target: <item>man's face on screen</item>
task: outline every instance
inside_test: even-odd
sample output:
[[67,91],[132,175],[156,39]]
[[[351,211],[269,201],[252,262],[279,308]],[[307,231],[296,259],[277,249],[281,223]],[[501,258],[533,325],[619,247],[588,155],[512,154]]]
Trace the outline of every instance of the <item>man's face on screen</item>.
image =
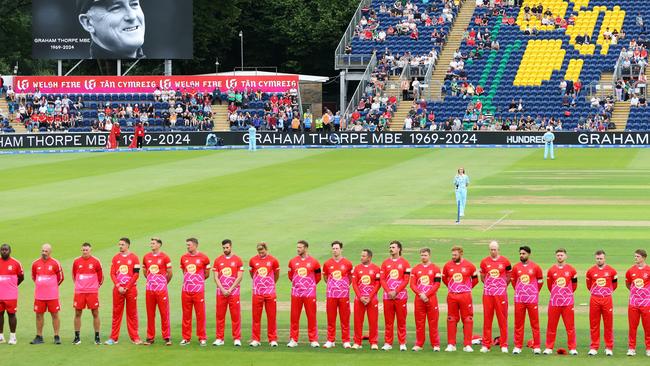
[[116,53],[126,55],[133,54],[144,44],[145,28],[145,20],[143,11],[138,0],[106,0],[92,6],[88,11],[86,15],[88,24],[85,28],[93,37],[93,41],[103,48]]

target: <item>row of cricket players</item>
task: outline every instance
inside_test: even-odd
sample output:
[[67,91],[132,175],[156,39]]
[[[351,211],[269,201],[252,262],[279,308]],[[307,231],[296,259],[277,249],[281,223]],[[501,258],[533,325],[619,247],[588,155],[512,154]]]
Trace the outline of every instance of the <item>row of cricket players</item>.
[[[415,296],[414,304],[416,339],[412,351],[421,351],[425,343],[425,326],[433,351],[440,351],[438,290],[443,283],[447,288],[447,352],[456,351],[457,324],[463,322],[463,352],[473,352],[473,313],[472,290],[481,280],[483,284],[483,334],[480,338],[481,352],[489,352],[493,346],[508,353],[508,284],[514,287],[515,320],[513,354],[521,353],[524,346],[524,325],[527,312],[534,337],[526,344],[536,354],[553,354],[559,318],[566,326],[569,354],[577,355],[576,332],[574,321],[574,293],[579,285],[576,269],[567,263],[566,249],[556,250],[556,263],[546,272],[546,284],[550,293],[545,349],[541,350],[538,299],[544,284],[543,270],[530,259],[531,250],[527,245],[519,248],[520,261],[513,266],[499,251],[499,244],[493,240],[489,245],[489,255],[481,261],[479,268],[463,257],[463,248],[456,246],[451,249],[451,260],[441,269],[431,261],[429,248],[420,249],[420,263],[413,267],[402,256],[402,244],[396,240],[389,244],[389,257],[379,267],[372,262],[373,252],[367,249],[361,251],[361,263],[355,266],[342,255],[343,244],[337,240],[331,243],[332,257],[322,264],[308,253],[309,243],[297,241],[297,254],[288,264],[288,276],[291,282],[290,337],[287,347],[298,346],[300,317],[303,307],[306,312],[310,347],[319,347],[318,338],[316,286],[324,276],[326,284],[327,341],[324,348],[334,348],[338,313],[343,348],[362,348],[364,321],[367,313],[369,329],[368,338],[371,349],[378,349],[378,293],[382,288],[385,329],[383,351],[392,350],[395,320],[400,351],[407,350],[407,306],[409,287]],[[120,238],[119,251],[112,260],[110,274],[113,285],[112,328],[109,339],[103,344],[112,345],[118,342],[123,314],[126,307],[128,333],[133,344],[154,344],[156,308],[160,314],[162,338],[166,345],[171,345],[168,284],[172,278],[172,260],[161,250],[162,242],[158,237],[150,240],[151,251],[140,260],[130,249],[130,239]],[[205,283],[213,271],[216,288],[216,346],[223,346],[226,315],[229,310],[234,346],[241,346],[240,284],[245,271],[243,261],[233,253],[231,240],[222,241],[223,254],[213,262],[199,250],[198,240],[190,237],[186,240],[187,252],[179,259],[183,275],[182,296],[182,345],[188,345],[192,337],[193,310],[196,318],[196,333],[201,347],[207,344],[206,326]],[[257,255],[249,260],[249,273],[252,279],[252,334],[249,346],[259,347],[262,312],[267,315],[267,335],[270,346],[278,347],[276,285],[280,277],[279,261],[269,253],[267,243],[257,243]],[[589,312],[591,341],[588,355],[596,355],[600,347],[600,322],[602,317],[604,329],[605,355],[612,355],[614,346],[612,294],[618,286],[617,270],[607,265],[604,251],[596,251],[595,265],[586,272],[586,282],[590,295]],[[60,263],[51,256],[52,245],[43,244],[40,258],[33,262],[31,270],[32,279],[35,283],[34,308],[36,315],[36,336],[30,343],[43,344],[44,313],[49,312],[52,318],[55,343],[59,344],[59,287],[65,278]],[[75,336],[72,344],[80,344],[81,312],[89,308],[94,318],[95,343],[100,345],[99,289],[104,280],[101,262],[91,254],[91,245],[85,242],[81,248],[82,255],[74,261],[72,271],[74,282]],[[644,330],[646,355],[650,357],[650,266],[646,264],[647,252],[640,248],[634,252],[634,265],[625,273],[625,283],[629,291],[628,321],[629,327],[627,355],[635,355],[637,329],[640,321]],[[11,256],[11,247],[4,243],[0,248],[0,342],[3,342],[4,311],[8,313],[10,331],[9,344],[16,344],[16,317],[18,286],[24,279],[22,265]],[[138,334],[137,283],[141,270],[146,280],[147,335],[143,343]],[[354,292],[354,335],[350,337],[350,286]],[[492,322],[496,315],[500,335],[492,339]]]

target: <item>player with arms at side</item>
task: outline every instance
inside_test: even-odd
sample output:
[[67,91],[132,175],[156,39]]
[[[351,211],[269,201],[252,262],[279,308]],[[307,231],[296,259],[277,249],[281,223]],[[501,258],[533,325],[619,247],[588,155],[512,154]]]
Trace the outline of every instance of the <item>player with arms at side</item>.
[[543,353],[550,356],[553,352],[558,323],[561,316],[566,327],[569,352],[572,355],[577,355],[576,344],[576,331],[574,319],[574,292],[576,291],[578,282],[577,271],[570,265],[566,263],[567,256],[566,249],[560,248],[556,250],[557,264],[553,265],[547,272],[547,285],[551,294],[548,309],[548,321],[546,337],[546,347]]
[[277,305],[276,286],[280,274],[279,263],[277,259],[268,253],[268,247],[266,242],[261,242],[257,244],[257,250],[258,254],[249,260],[250,274],[253,282],[252,297],[252,333],[250,347],[256,347],[260,346],[260,340],[262,311],[266,309],[267,321],[267,335],[270,347],[277,347]]
[[162,337],[166,346],[171,346],[170,315],[168,289],[168,285],[172,278],[172,266],[170,257],[165,253],[160,250],[163,243],[160,238],[155,237],[150,240],[151,252],[147,253],[143,258],[142,263],[146,280],[146,299],[147,321],[147,336],[144,345],[150,345],[154,343],[155,337],[155,324],[156,308],[160,311]]
[[410,288],[416,294],[414,311],[416,328],[416,341],[412,351],[421,351],[425,341],[425,326],[428,322],[429,330],[429,339],[434,351],[439,353],[440,349],[440,340],[438,328],[439,312],[437,293],[441,283],[442,275],[440,268],[430,261],[431,251],[428,247],[420,250],[421,262],[411,270]]
[[400,351],[407,351],[407,326],[406,328],[408,294],[407,289],[410,279],[411,267],[408,261],[402,257],[402,243],[394,239],[389,245],[389,251],[390,257],[382,263],[380,278],[382,287],[384,291],[383,300],[385,324],[385,330],[384,345],[381,350],[387,351],[391,350],[394,336],[394,323],[396,318],[397,324],[397,333],[400,346]]
[[118,241],[119,253],[113,256],[110,274],[114,284],[113,293],[113,305],[112,326],[111,337],[104,343],[107,345],[112,345],[118,342],[124,309],[126,305],[127,323],[127,330],[132,342],[137,345],[142,344],[138,332],[139,326],[137,304],[137,281],[139,277],[140,267],[139,257],[130,251],[130,238],[123,237]]
[[629,334],[628,333],[629,340],[627,356],[636,356],[636,351],[637,330],[640,320],[643,327],[645,338],[646,356],[650,357],[650,266],[646,263],[647,253],[644,249],[637,249],[634,253],[634,260],[635,264],[626,272],[626,286],[630,291],[628,310]]
[[459,218],[464,216],[467,197],[467,190],[469,183],[469,177],[465,173],[465,169],[461,167],[457,170],[457,174],[454,178],[454,184],[456,200]]
[[32,278],[35,283],[34,302],[34,311],[36,314],[36,337],[29,343],[34,344],[44,344],[43,337],[44,314],[47,310],[51,315],[54,334],[54,343],[58,345],[61,344],[59,333],[60,327],[60,322],[59,313],[60,309],[59,294],[59,287],[64,279],[63,271],[59,261],[51,257],[52,248],[51,245],[46,243],[41,247],[41,257],[32,263]]
[[0,343],[5,343],[4,332],[4,313],[7,312],[10,332],[8,343],[10,345],[17,345],[16,333],[17,323],[17,318],[16,314],[17,310],[18,287],[24,280],[24,272],[21,263],[11,256],[11,247],[7,244],[0,245]]
[[361,253],[361,263],[354,268],[351,280],[355,294],[354,307],[354,342],[353,349],[362,349],[363,327],[365,313],[368,313],[369,333],[369,342],[371,346],[371,350],[378,350],[378,303],[377,294],[381,286],[380,279],[380,275],[381,269],[372,262],[373,252],[369,249],[364,249]]
[[187,253],[182,256],[180,260],[180,264],[183,274],[182,299],[182,339],[180,346],[186,346],[190,344],[192,329],[192,314],[193,308],[196,315],[197,322],[196,331],[200,346],[207,346],[206,321],[205,290],[205,280],[209,277],[211,265],[209,258],[198,250],[199,243],[196,238],[186,238]]
[[96,346],[101,344],[100,337],[99,298],[99,289],[103,283],[104,278],[102,266],[98,258],[92,256],[92,247],[90,243],[82,243],[81,250],[82,255],[74,260],[72,267],[72,275],[74,282],[75,289],[73,306],[75,310],[74,324],[75,336],[73,342],[74,345],[81,344],[80,334],[82,313],[85,308],[89,309],[93,317],[93,325],[95,333],[94,337]]
[[296,247],[297,255],[289,263],[288,277],[292,283],[291,298],[290,325],[290,340],[286,347],[294,348],[298,346],[299,329],[300,317],[303,306],[304,306],[308,324],[308,336],[311,348],[316,348],[320,346],[318,342],[317,311],[316,288],[321,279],[321,268],[319,262],[308,254],[309,243],[304,240],[299,240]]
[[324,348],[333,348],[335,345],[336,331],[336,316],[338,311],[340,316],[340,320],[343,348],[351,348],[350,341],[350,315],[349,290],[353,266],[350,261],[342,256],[343,243],[339,241],[335,241],[331,242],[332,257],[323,264],[323,275],[326,280],[327,292],[327,303],[326,307],[327,317],[327,341],[324,345]]
[[586,285],[590,292],[590,298],[589,311],[591,343],[588,355],[592,356],[597,354],[600,344],[600,319],[603,318],[605,347],[605,354],[608,356],[613,356],[614,339],[613,328],[613,306],[612,295],[617,286],[617,271],[605,263],[605,259],[606,253],[602,250],[598,250],[595,254],[595,258],[596,264],[589,269],[586,274]]
[[460,320],[463,324],[463,342],[464,346],[463,351],[468,352],[473,352],[472,344],[473,320],[473,304],[471,291],[478,283],[478,273],[474,264],[463,258],[464,249],[458,245],[451,248],[452,259],[443,266],[442,277],[442,281],[448,288],[447,304],[448,308],[447,328],[448,330],[448,345],[445,350],[447,352],[452,352],[456,351],[456,341],[457,325]]
[[528,312],[533,338],[533,353],[537,355],[541,354],[541,343],[539,321],[539,311],[538,307],[539,293],[544,283],[544,275],[540,266],[530,260],[531,248],[527,246],[519,247],[520,263],[515,264],[512,270],[512,284],[515,291],[514,299],[515,307],[514,342],[513,354],[521,354],[524,340],[524,331],[526,312]]
[[503,353],[508,353],[508,300],[507,287],[510,281],[512,267],[510,261],[505,257],[500,255],[498,242],[493,240],[489,245],[489,256],[483,259],[480,264],[480,277],[484,284],[483,300],[484,316],[484,320],[482,340],[483,345],[480,352],[484,353],[489,352],[492,344],[492,324],[495,313],[497,319],[500,333],[499,340],[499,344]]
[[213,271],[215,272],[214,281],[217,286],[216,305],[216,338],[212,346],[220,346],[224,344],[225,322],[226,313],[230,310],[232,336],[233,338],[234,346],[241,347],[241,316],[240,293],[240,284],[242,280],[244,268],[242,260],[236,255],[232,254],[232,241],[225,238],[222,242],[223,255],[215,259],[213,266]]

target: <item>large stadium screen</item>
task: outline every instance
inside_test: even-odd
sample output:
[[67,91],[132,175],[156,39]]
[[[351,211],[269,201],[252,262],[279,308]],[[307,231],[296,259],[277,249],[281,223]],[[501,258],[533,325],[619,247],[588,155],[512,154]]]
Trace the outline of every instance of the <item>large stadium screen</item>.
[[193,58],[193,0],[32,0],[32,15],[33,57],[37,59],[188,59]]

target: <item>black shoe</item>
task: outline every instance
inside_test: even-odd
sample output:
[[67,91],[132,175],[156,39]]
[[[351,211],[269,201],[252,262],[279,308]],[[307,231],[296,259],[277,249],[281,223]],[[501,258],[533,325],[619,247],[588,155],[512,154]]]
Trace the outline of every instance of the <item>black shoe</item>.
[[39,344],[44,344],[43,337],[38,335],[29,343],[34,345]]
[[95,345],[101,345],[101,341],[99,337],[95,337],[95,341],[94,339]]
[[57,335],[58,336],[54,336],[54,344],[56,345],[60,345],[61,343],[60,337]]
[[72,343],[73,345],[77,345],[81,344],[81,341],[79,337],[75,337]]

